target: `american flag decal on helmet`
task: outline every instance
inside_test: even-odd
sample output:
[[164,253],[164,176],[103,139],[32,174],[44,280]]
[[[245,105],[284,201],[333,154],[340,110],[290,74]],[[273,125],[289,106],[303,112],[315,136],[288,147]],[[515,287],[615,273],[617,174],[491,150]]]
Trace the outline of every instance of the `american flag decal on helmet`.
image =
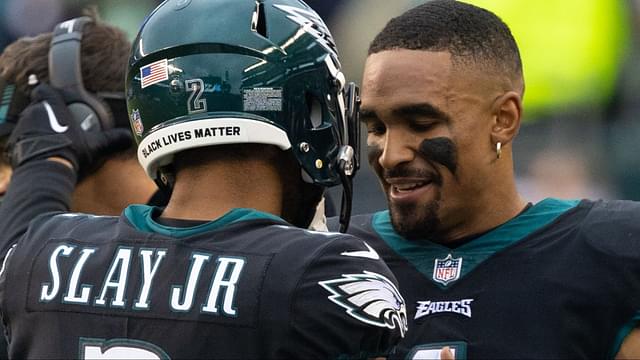
[[168,79],[168,64],[167,59],[164,59],[154,62],[140,68],[141,84],[141,89],[146,87]]

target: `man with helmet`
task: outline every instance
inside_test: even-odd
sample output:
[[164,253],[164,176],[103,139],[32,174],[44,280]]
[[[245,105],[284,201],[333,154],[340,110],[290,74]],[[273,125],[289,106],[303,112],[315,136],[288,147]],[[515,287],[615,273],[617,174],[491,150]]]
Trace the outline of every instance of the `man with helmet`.
[[[29,205],[29,213],[0,221],[3,247],[8,248],[0,273],[0,311],[7,330],[10,356],[68,358],[288,358],[369,357],[385,355],[406,331],[405,305],[389,269],[366,243],[347,234],[306,231],[324,187],[342,183],[346,190],[342,219],[349,220],[350,179],[357,167],[355,130],[356,93],[354,85],[348,97],[331,35],[320,18],[304,3],[294,0],[167,0],[147,17],[135,41],[127,77],[127,104],[140,162],[149,176],[172,194],[165,209],[131,204],[119,218],[66,213],[74,181],[88,161],[106,148],[124,145],[120,132],[84,133],[73,119],[58,92],[43,84],[34,89],[35,102],[24,111],[9,143],[9,153],[15,168],[14,181],[24,181],[46,167],[50,186],[19,193],[8,192],[0,217],[11,216],[4,205],[22,203]],[[26,233],[7,236],[7,223],[33,218]]]

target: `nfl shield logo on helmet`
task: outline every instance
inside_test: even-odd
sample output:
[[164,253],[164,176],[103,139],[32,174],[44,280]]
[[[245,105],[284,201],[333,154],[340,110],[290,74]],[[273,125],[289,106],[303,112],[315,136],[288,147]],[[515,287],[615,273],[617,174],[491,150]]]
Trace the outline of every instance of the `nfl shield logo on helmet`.
[[459,279],[460,275],[462,262],[462,258],[453,258],[450,253],[446,258],[442,259],[435,259],[434,269],[433,274],[433,280],[446,286],[449,283]]
[[135,134],[139,136],[141,136],[144,130],[144,127],[141,120],[140,114],[138,109],[136,109],[132,111],[131,116],[131,120]]

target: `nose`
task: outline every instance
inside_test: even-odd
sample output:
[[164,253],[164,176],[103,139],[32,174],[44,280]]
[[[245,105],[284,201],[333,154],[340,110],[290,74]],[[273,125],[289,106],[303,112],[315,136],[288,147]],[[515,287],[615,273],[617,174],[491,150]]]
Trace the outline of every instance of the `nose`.
[[413,160],[415,156],[415,152],[411,145],[411,139],[400,131],[390,131],[388,130],[385,135],[382,152],[378,160],[379,164],[386,169],[391,169],[402,163],[409,162]]

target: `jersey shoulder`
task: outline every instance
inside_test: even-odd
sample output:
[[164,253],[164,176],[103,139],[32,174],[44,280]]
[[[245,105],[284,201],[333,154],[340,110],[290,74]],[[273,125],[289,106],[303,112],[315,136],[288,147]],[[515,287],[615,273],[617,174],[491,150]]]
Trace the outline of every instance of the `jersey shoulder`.
[[93,237],[98,233],[114,231],[114,225],[119,222],[119,217],[109,216],[102,216],[80,213],[59,212],[44,214],[37,217],[30,223],[24,238],[20,241],[21,243],[42,242],[42,239],[65,238],[83,238],[90,233]]
[[594,201],[584,200],[580,206],[588,209],[586,215],[582,218],[579,224],[579,232],[593,248],[603,253],[620,258],[627,258],[638,259],[640,255],[640,202],[619,200],[611,201]]
[[638,214],[640,214],[640,202],[624,200],[611,200],[607,201],[603,200],[594,201],[588,200],[583,200],[580,206],[589,208],[588,214],[585,218],[584,224],[588,226],[599,226],[611,223],[620,226],[640,229],[640,223],[638,220]]
[[[349,224],[348,233],[353,233],[354,230],[359,229],[364,229],[369,228],[373,217],[375,213],[370,213],[366,214],[360,214],[351,216]],[[339,217],[328,217],[327,220],[327,226],[330,231],[338,231],[340,227]]]
[[25,234],[13,245],[12,257],[15,259],[12,263],[18,263],[23,265],[29,263],[33,260],[34,254],[39,254],[41,250],[53,242],[57,242],[72,241],[84,243],[95,242],[102,242],[107,243],[111,241],[112,237],[107,235],[118,231],[118,217],[106,216],[98,216],[80,213],[71,213],[59,212],[57,213],[49,213],[41,215],[33,219],[30,223]]
[[304,267],[304,273],[325,274],[329,275],[343,272],[372,267],[386,274],[391,274],[376,250],[360,237],[337,232],[321,232],[276,224],[260,230],[258,234],[247,233],[246,236],[253,237],[258,236],[273,239],[278,239],[277,244],[272,244],[272,250],[278,252],[280,256],[275,258],[274,262],[283,261],[291,268],[295,263],[298,267]]
[[407,329],[406,303],[400,293],[398,283],[396,279],[375,249],[366,242],[353,236],[343,235],[325,246],[315,257],[305,273],[298,287],[296,307],[298,319],[308,317],[308,309],[323,308],[325,314],[320,319],[332,318],[340,320],[328,327],[326,332],[344,339],[352,339],[353,345],[362,346],[362,350],[369,356],[384,355],[405,333]]
[[57,234],[61,234],[68,233],[80,226],[83,227],[90,227],[98,229],[107,224],[117,222],[119,218],[114,216],[104,216],[81,213],[60,212],[56,213],[49,213],[36,217],[30,224],[29,229],[32,231],[45,231],[49,232],[53,231]]
[[[388,211],[380,211],[373,213],[356,215],[351,217],[350,225],[347,232],[363,240],[369,245],[376,250],[386,263],[393,270],[397,263],[404,263],[401,257],[392,246],[388,238],[398,237],[392,226],[388,215]],[[328,221],[329,229],[335,229],[339,227],[338,218],[330,218]],[[383,229],[385,233],[380,233],[378,229]]]
[[286,337],[290,343],[282,348],[278,356],[288,357],[294,354],[312,357],[328,357],[345,356],[352,357],[384,355],[403,336],[407,326],[406,306],[398,288],[397,280],[375,250],[363,240],[348,234],[327,232],[323,233],[294,228],[285,229],[289,237],[288,244],[274,260],[272,267],[281,270],[286,263],[286,269],[297,269],[300,273],[291,290],[291,311],[289,331]]
[[[377,212],[375,213],[363,214],[355,215],[351,217],[347,233],[357,237],[368,242],[378,242],[381,238],[374,229],[373,224],[375,218],[384,212]],[[329,230],[337,232],[340,226],[338,217],[327,218],[327,225]]]

